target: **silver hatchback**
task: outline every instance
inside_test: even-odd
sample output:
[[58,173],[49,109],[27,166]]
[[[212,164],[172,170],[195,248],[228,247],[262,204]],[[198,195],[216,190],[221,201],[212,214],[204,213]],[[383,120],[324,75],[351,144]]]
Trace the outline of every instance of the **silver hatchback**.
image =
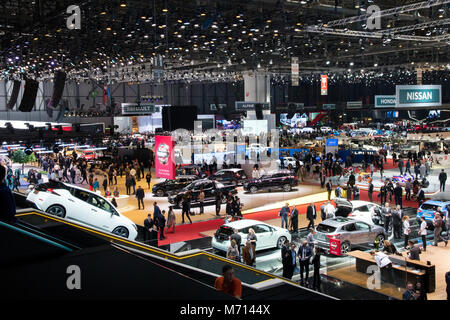
[[329,253],[330,241],[331,238],[340,240],[341,248],[341,254],[344,254],[352,250],[352,247],[360,245],[374,244],[375,242],[379,242],[379,247],[381,250],[384,246],[384,241],[386,238],[386,234],[384,228],[380,226],[372,226],[364,222],[344,217],[335,217],[337,218],[328,219],[320,223],[316,228],[316,234],[314,235],[314,239],[318,246]]

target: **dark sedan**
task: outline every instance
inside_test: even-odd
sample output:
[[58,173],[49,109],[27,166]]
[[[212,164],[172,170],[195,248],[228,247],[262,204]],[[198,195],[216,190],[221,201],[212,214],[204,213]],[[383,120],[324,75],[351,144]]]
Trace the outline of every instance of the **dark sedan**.
[[230,169],[223,169],[218,171],[209,177],[210,180],[214,180],[225,184],[232,184],[236,186],[242,184],[243,182],[247,180],[247,176],[244,170],[242,169],[237,168],[234,168]]
[[168,179],[162,182],[155,184],[152,189],[152,193],[158,197],[162,197],[169,194],[170,193],[178,191],[184,188],[188,185],[192,183],[194,181],[199,179],[197,176],[193,175],[187,175],[183,176],[179,176],[174,180],[170,180]]
[[202,189],[205,195],[204,205],[210,205],[215,203],[215,197],[218,192],[222,192],[222,203],[226,203],[226,197],[230,191],[232,195],[237,193],[236,186],[226,186],[221,183],[216,181],[212,181],[208,179],[203,179],[201,180],[195,181],[180,191],[169,195],[168,199],[169,203],[176,205],[177,207],[181,207],[181,202],[184,195],[187,191],[190,191],[192,196],[191,205],[194,206],[198,205],[198,195]]
[[258,179],[252,179],[245,183],[244,184],[244,190],[253,193],[255,193],[261,190],[271,190],[280,189],[284,191],[284,192],[288,192],[292,190],[292,188],[298,185],[298,177],[289,171],[281,171],[264,175]]

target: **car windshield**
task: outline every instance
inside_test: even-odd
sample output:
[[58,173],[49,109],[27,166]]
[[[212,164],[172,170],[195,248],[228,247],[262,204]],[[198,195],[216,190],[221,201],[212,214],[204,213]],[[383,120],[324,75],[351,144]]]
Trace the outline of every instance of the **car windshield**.
[[424,203],[421,207],[422,210],[435,211],[437,211],[437,209],[439,206],[434,204],[430,204]]
[[316,229],[317,232],[326,233],[331,233],[335,231],[336,229],[336,227],[331,226],[324,224],[319,224]]

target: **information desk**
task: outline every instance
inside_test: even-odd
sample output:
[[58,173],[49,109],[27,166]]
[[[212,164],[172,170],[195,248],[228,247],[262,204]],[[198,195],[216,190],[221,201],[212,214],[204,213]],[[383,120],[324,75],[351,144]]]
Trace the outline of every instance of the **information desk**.
[[[428,293],[431,293],[435,291],[435,265],[429,265],[425,262],[410,259],[397,255],[388,255],[391,259],[395,285],[405,287],[407,282],[411,282],[414,284],[419,281],[424,285]],[[367,268],[371,265],[376,265],[376,261],[369,252],[365,252],[357,250],[347,253],[348,256],[353,256],[356,260],[356,271],[364,273],[367,273]]]

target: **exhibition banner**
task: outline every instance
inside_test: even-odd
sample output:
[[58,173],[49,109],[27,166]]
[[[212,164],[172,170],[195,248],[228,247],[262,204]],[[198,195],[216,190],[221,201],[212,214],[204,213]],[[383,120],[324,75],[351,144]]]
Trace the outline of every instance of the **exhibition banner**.
[[255,109],[255,105],[257,104],[261,104],[263,110],[270,110],[270,103],[251,102],[241,101],[236,101],[235,104],[235,110],[238,111],[249,111],[247,110],[254,111]]
[[375,98],[375,108],[395,108],[396,106],[396,96],[394,95],[376,95]]
[[442,90],[441,85],[396,85],[396,100],[398,108],[425,107],[434,107],[442,105]]
[[342,255],[341,254],[341,244],[339,239],[331,238],[330,239],[330,246],[329,251],[330,249],[330,254],[338,256]]
[[156,177],[160,178],[171,179],[175,179],[175,172],[174,149],[174,142],[171,136],[155,136],[155,167]]
[[291,78],[292,86],[299,86],[299,61],[298,57],[292,57],[291,68]]
[[154,113],[159,113],[160,111],[160,106],[155,106],[155,104],[141,103],[142,104],[132,103],[122,103],[121,107],[122,109],[122,115],[146,115]]
[[328,79],[327,75],[321,75],[321,95],[327,95],[328,89]]
[[347,109],[361,109],[362,107],[362,101],[348,101],[347,104]]
[[326,146],[338,146],[338,141],[340,140],[336,139],[327,139],[326,142]]

